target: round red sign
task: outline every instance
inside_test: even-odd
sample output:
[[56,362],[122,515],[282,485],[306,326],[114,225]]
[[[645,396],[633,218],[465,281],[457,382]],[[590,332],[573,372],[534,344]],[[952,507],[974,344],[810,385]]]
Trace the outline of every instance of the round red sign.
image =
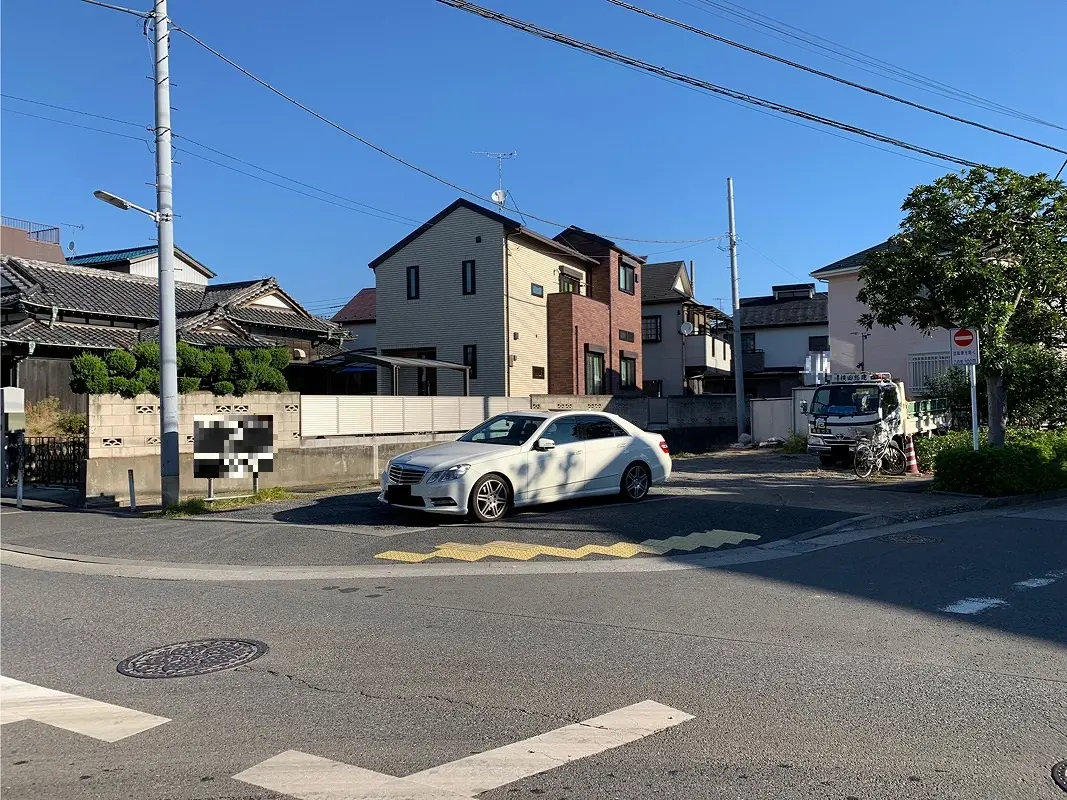
[[968,329],[959,329],[954,333],[953,340],[958,347],[969,347],[974,341],[974,333]]

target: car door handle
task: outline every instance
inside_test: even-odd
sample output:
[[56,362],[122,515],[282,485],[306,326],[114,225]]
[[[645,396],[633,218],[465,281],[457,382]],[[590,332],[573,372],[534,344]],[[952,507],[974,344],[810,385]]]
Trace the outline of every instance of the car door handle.
[[623,444],[618,444],[616,447],[621,450],[626,448],[628,445],[625,443],[621,443]]

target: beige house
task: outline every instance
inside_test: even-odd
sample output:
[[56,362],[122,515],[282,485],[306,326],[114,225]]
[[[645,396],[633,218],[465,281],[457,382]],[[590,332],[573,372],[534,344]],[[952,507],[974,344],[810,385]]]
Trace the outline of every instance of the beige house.
[[[471,396],[524,396],[548,393],[548,296],[561,292],[588,294],[588,271],[599,264],[597,260],[531,230],[509,218],[460,198],[369,263],[376,276],[376,344],[379,355],[442,361],[469,366]],[[378,375],[378,394],[460,395],[464,392],[462,371],[434,368],[400,369],[398,386],[393,387],[393,369],[381,368]]]
[[858,273],[868,254],[885,249],[889,242],[884,242],[814,271],[812,277],[826,282],[828,286],[828,316],[831,371],[851,371],[859,369],[888,372],[904,380],[909,396],[923,395],[929,378],[941,374],[949,365],[949,331],[939,329],[930,335],[907,323],[894,329],[875,325],[868,333],[856,320],[869,309],[856,298],[861,286]]

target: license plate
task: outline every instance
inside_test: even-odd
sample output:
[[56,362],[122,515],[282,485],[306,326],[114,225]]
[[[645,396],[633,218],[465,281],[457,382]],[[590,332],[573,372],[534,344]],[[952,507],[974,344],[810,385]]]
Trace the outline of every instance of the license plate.
[[386,487],[385,498],[387,503],[396,503],[400,504],[409,503],[412,497],[411,486],[394,486]]

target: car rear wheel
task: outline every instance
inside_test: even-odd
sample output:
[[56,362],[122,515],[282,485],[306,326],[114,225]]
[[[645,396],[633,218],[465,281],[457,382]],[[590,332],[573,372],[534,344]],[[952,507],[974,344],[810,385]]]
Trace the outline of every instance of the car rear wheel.
[[492,522],[501,519],[507,511],[511,502],[510,490],[506,481],[502,476],[495,474],[489,474],[480,479],[471,490],[469,507],[470,513],[480,522]]
[[620,490],[622,494],[627,501],[636,502],[642,500],[647,496],[651,483],[651,473],[649,469],[644,463],[636,462],[627,467],[623,474]]

